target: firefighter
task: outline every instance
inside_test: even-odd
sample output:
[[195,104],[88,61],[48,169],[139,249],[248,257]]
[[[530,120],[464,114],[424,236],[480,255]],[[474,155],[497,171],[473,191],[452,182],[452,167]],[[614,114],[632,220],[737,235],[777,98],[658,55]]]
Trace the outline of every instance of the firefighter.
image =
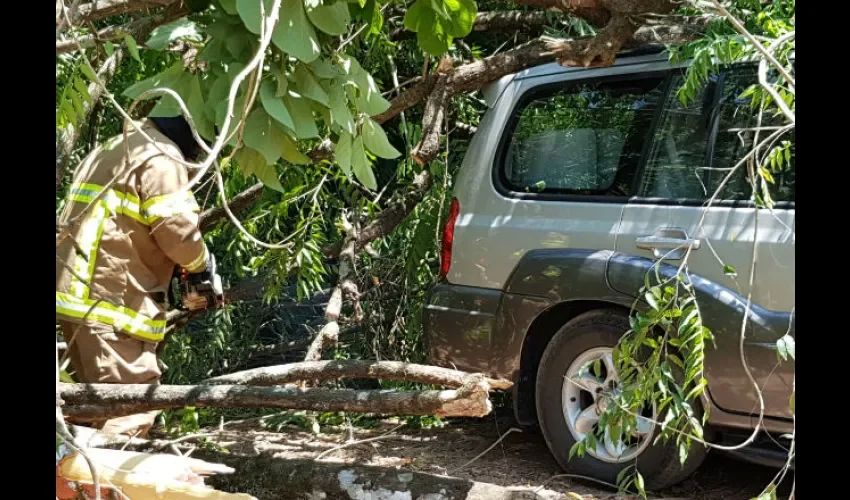
[[[78,167],[59,221],[59,229],[67,228],[67,236],[57,242],[56,293],[56,312],[77,380],[82,383],[158,384],[161,374],[157,359],[157,344],[163,340],[166,326],[167,294],[176,265],[192,273],[204,272],[214,261],[204,242],[199,227],[199,207],[191,191],[185,190],[191,176],[196,173],[168,156],[194,161],[199,156],[200,148],[183,116],[163,118],[148,118],[136,123],[156,142],[159,149],[131,126],[126,145],[122,134],[104,143],[89,154]],[[107,433],[145,435],[154,422],[158,411],[89,423]],[[200,296],[197,301],[183,302],[190,311],[207,307],[207,300]],[[97,201],[93,202],[105,186],[107,191]],[[129,151],[129,160],[125,166],[125,149]]]

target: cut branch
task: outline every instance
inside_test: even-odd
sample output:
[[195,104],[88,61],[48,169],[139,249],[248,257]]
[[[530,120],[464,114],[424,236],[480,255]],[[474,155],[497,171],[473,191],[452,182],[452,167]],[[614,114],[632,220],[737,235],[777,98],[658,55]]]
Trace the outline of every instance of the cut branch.
[[449,99],[448,78],[453,70],[450,58],[443,58],[438,65],[443,68],[437,75],[437,81],[426,103],[423,115],[422,136],[419,142],[412,150],[411,156],[418,164],[423,166],[431,162],[437,155],[439,151],[441,131],[446,107]]
[[65,414],[81,421],[90,420],[94,421],[156,410],[180,408],[188,406],[234,408],[273,408],[322,411],[342,411],[375,414],[456,416],[477,417],[488,415],[492,408],[488,396],[489,386],[482,376],[471,375],[458,390],[400,391],[364,391],[317,388],[236,386],[232,385],[193,386],[132,384],[72,384],[60,383],[60,396],[65,402]]
[[[440,367],[392,361],[352,360],[335,360],[331,361],[308,361],[253,369],[212,378],[204,382],[208,384],[259,385],[257,386],[281,385],[308,380],[316,380],[323,381],[339,379],[374,379],[413,382],[456,388],[461,387],[469,374],[461,371]],[[496,390],[506,390],[511,388],[513,384],[507,380],[486,379],[490,388]]]
[[354,269],[355,259],[355,250],[358,234],[355,226],[344,220],[344,223],[347,227],[346,236],[339,257],[339,278],[338,283],[332,291],[331,296],[326,307],[325,318],[325,323],[308,349],[304,361],[319,361],[324,350],[337,345],[339,332],[338,319],[341,313],[344,295],[356,302],[359,311],[359,294],[356,285],[351,278]]
[[545,26],[549,20],[546,12],[535,11],[531,12],[511,11],[493,11],[489,12],[479,12],[476,17],[473,26],[474,31],[516,30],[529,29],[539,29]]

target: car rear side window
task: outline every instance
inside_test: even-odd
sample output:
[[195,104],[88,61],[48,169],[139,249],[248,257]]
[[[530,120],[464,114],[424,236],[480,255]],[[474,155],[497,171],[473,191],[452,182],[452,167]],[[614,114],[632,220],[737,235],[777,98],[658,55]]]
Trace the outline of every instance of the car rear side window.
[[634,178],[650,132],[652,122],[664,95],[664,77],[636,78],[626,81],[606,81],[586,82],[537,91],[520,101],[509,124],[509,137],[504,151],[500,179],[513,192],[629,196],[633,188]]
[[[763,139],[783,123],[782,118],[772,114],[772,110],[762,114],[761,130],[756,131],[759,111],[747,90],[757,82],[756,68],[748,65],[735,67],[714,77],[686,104],[682,104],[676,92],[684,84],[684,73],[675,75],[658,124],[636,194],[640,197],[700,201],[708,200],[722,186],[717,200],[751,200],[753,191],[749,177],[749,164],[740,162],[751,150],[756,133]],[[775,182],[766,184],[773,201],[794,202],[794,152],[793,130],[774,141],[774,146],[788,145],[788,152],[778,151],[783,161],[768,169],[768,177]],[[766,148],[762,156],[772,149]]]

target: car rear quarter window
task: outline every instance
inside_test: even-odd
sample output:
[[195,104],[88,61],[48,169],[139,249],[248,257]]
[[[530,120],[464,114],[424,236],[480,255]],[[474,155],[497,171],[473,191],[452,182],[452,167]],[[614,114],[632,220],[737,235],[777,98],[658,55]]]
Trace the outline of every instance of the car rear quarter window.
[[663,75],[616,81],[591,81],[536,89],[521,99],[514,111],[507,128],[507,138],[501,157],[500,180],[511,191],[523,193],[545,193],[626,197],[632,193],[635,176],[651,130],[651,124],[663,100],[665,83]]

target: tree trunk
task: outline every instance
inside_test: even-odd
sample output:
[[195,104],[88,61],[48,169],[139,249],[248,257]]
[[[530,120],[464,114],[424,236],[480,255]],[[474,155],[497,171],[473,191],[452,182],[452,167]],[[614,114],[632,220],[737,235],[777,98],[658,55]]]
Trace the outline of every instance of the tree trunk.
[[[460,388],[470,374],[461,371],[433,366],[393,361],[347,360],[335,360],[333,361],[308,361],[253,369],[220,376],[205,380],[206,384],[253,385],[261,386],[280,385],[308,380],[318,380],[322,381],[345,378],[352,379],[375,379],[414,382],[437,385],[453,388]],[[509,390],[513,384],[507,380],[485,379],[491,390]]]
[[265,387],[230,385],[194,386],[133,384],[72,384],[60,383],[60,397],[65,403],[65,414],[81,421],[93,421],[156,410],[187,407],[272,408],[324,411],[343,411],[376,414],[457,416],[478,417],[488,415],[492,408],[488,396],[489,386],[482,376],[470,376],[459,390],[400,391],[336,390],[321,388]]

